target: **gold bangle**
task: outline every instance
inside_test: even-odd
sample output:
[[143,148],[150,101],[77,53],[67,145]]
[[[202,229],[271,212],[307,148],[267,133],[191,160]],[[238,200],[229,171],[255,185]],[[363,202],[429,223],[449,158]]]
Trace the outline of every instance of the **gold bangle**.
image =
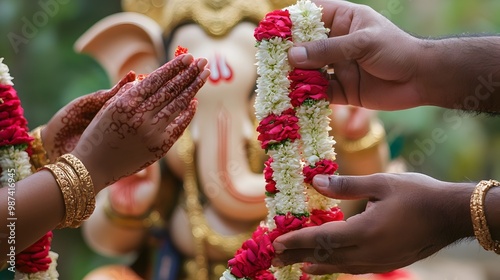
[[66,176],[71,183],[74,200],[75,213],[71,223],[69,223],[68,227],[76,228],[82,223],[85,218],[86,202],[87,199],[84,193],[82,192],[81,183],[78,176],[76,172],[70,165],[59,161],[55,163],[59,168],[65,172]]
[[41,125],[43,126],[39,126],[33,130],[29,133],[32,138],[34,139],[31,145],[32,145],[32,149],[31,162],[35,169],[38,169],[50,163],[50,161],[48,157],[48,155],[43,145],[43,142],[41,136],[41,132],[45,127],[45,125]]
[[138,216],[128,215],[123,215],[116,212],[112,207],[108,199],[104,205],[104,212],[107,218],[114,224],[121,227],[133,229],[139,229],[150,228],[154,226],[160,227],[163,225],[161,216],[159,212],[155,210],[147,212],[145,215]]
[[94,212],[95,206],[95,195],[93,183],[89,173],[84,165],[78,158],[71,154],[65,154],[59,157],[58,161],[64,162],[68,164],[75,170],[77,174],[81,184],[81,188],[82,196],[86,198],[85,209],[84,213],[82,217],[82,221],[87,219]]
[[479,182],[471,196],[470,204],[470,208],[473,227],[475,235],[479,243],[484,249],[489,251],[493,251],[497,254],[500,254],[500,242],[492,239],[488,226],[485,214],[484,207],[484,202],[486,194],[491,187],[500,186],[500,182],[493,180],[483,181]]
[[76,213],[76,203],[73,191],[74,186],[72,183],[71,179],[69,179],[66,173],[58,165],[54,164],[49,164],[42,167],[41,170],[46,169],[52,173],[62,193],[65,207],[65,214],[63,219],[57,227],[58,229],[68,227],[72,224]]
[[370,129],[366,135],[357,140],[339,139],[337,146],[340,150],[349,153],[354,153],[370,149],[377,146],[385,140],[386,133],[384,128],[380,122],[376,121],[372,121],[370,124]]
[[64,218],[56,228],[63,228],[67,227],[76,228],[80,226],[91,215],[95,208],[95,198],[93,186],[89,173],[81,161],[72,155],[66,154],[58,158],[56,164],[49,164],[42,167],[41,169],[47,169],[52,173],[62,193],[65,207],[65,214]]

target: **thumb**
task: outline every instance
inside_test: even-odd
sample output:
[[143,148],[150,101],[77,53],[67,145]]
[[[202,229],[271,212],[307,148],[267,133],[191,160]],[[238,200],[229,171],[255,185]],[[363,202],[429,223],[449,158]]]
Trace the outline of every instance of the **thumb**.
[[316,175],[313,180],[313,187],[321,194],[332,198],[348,200],[357,199],[361,199],[373,197],[378,193],[378,188],[383,187],[375,182],[381,181],[373,177],[377,175],[360,176]]
[[340,36],[299,44],[289,49],[288,54],[288,58],[291,65],[298,68],[311,69],[321,68],[325,66],[347,60],[357,59],[363,56],[366,51],[366,38],[361,37],[363,33],[358,31],[347,35]]

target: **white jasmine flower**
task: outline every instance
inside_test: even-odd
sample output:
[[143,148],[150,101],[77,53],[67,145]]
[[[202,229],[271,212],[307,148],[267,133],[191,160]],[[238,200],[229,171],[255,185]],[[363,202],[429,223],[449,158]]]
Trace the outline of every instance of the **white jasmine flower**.
[[0,84],[13,86],[14,85],[12,81],[13,79],[10,75],[8,66],[2,62],[4,58],[0,57]]

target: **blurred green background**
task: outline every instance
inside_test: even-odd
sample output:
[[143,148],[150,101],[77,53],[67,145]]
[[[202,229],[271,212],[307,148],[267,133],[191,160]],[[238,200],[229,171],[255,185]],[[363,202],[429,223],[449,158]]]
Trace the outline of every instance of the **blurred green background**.
[[[74,52],[73,45],[77,38],[93,24],[103,17],[120,11],[120,0],[101,1],[95,0],[44,0],[36,1],[0,0],[0,56],[5,58],[4,62],[10,67],[16,88],[23,103],[30,128],[46,123],[56,111],[75,97],[110,86],[104,70],[91,58]],[[443,180],[464,181],[492,178],[500,179],[500,164],[495,163],[500,156],[500,119],[480,116],[470,116],[437,108],[424,107],[398,112],[381,112],[380,116],[386,126],[394,157],[398,156],[406,161],[410,170],[421,172]],[[352,1],[370,5],[408,32],[421,36],[444,36],[452,34],[481,33],[497,33],[500,28],[500,1],[490,0],[381,0],[377,1]],[[96,257],[83,244],[78,230],[64,230],[55,232],[54,250],[61,253],[59,269],[62,279],[80,279],[85,272],[98,265],[112,260]],[[443,130],[446,136],[444,142],[438,143],[432,140],[432,132]],[[43,8],[48,5],[52,5],[49,13]]]

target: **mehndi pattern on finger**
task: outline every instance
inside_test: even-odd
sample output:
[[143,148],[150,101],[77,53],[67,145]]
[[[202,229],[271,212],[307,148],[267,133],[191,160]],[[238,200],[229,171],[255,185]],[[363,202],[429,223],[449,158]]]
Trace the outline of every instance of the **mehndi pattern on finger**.
[[178,97],[180,93],[194,81],[199,74],[200,70],[197,64],[199,60],[194,60],[189,66],[188,68],[182,71],[176,76],[167,82],[152,95],[141,104],[138,109],[138,112],[145,111],[150,111],[159,110],[166,104],[170,103]]

